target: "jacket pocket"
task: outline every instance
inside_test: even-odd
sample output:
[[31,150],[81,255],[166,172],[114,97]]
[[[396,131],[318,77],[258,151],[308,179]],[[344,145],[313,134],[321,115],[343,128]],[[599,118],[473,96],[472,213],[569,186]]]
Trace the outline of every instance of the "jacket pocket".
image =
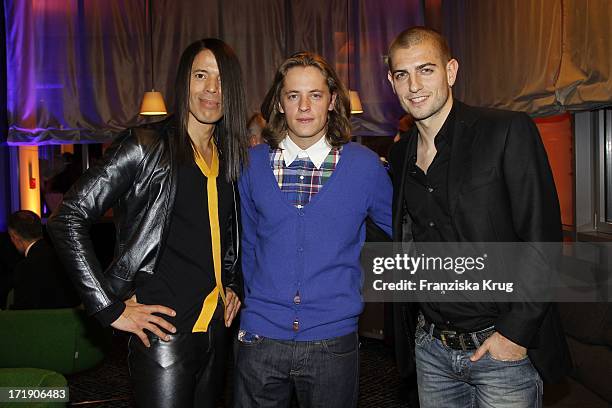
[[461,192],[464,193],[470,192],[477,189],[490,184],[498,180],[497,169],[493,167],[484,171],[476,173],[464,182],[461,188]]

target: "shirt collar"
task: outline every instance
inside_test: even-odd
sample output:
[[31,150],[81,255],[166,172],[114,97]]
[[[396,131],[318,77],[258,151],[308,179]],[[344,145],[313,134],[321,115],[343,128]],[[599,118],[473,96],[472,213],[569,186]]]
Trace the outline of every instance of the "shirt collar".
[[319,169],[327,156],[328,156],[332,148],[327,141],[326,137],[324,136],[314,144],[305,150],[303,150],[293,142],[289,136],[287,136],[280,142],[279,146],[283,151],[283,157],[285,166],[290,166],[297,157],[303,158],[304,157],[308,157],[315,167]]
[[[450,111],[442,126],[434,138],[434,142],[438,156],[445,148],[452,146],[453,133],[455,126],[456,107],[457,105],[455,100]],[[412,167],[411,173],[414,174],[417,160],[417,149],[419,133],[417,127],[413,126],[408,132],[408,138],[409,136],[407,152],[408,151],[409,162]]]
[[452,145],[452,133],[454,129],[455,117],[455,108],[456,104],[454,103],[442,127],[438,132],[434,140],[435,145],[437,150],[440,150],[441,147],[445,145]]

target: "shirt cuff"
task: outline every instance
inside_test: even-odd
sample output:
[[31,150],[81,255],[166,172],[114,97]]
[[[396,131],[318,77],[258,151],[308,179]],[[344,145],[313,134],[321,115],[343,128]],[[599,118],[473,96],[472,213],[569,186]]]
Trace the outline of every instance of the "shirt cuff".
[[106,327],[110,326],[113,322],[119,318],[125,309],[126,307],[125,303],[121,301],[116,301],[105,308],[101,310],[94,314],[94,316],[99,322],[102,326]]

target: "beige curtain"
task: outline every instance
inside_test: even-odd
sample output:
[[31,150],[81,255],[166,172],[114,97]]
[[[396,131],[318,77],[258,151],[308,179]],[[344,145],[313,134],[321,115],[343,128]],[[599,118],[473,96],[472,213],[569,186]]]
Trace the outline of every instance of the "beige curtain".
[[143,2],[114,0],[86,2],[87,7],[81,7],[82,1],[38,0],[34,1],[5,1],[7,56],[7,106],[9,126],[9,142],[52,143],[55,138],[74,141],[101,140],[108,139],[124,127],[136,123],[135,105],[146,84],[143,43],[145,31]]
[[353,24],[351,32],[350,43],[355,45],[350,57],[351,73],[350,80],[352,88],[359,91],[364,107],[364,114],[354,115],[352,119],[354,134],[362,136],[391,136],[396,134],[399,120],[405,113],[400,106],[387,80],[387,68],[384,61],[391,41],[402,31],[411,26],[424,24],[423,0],[387,0],[383,2],[379,0],[364,0],[357,1],[353,9],[355,14],[351,16]]
[[[386,80],[384,57],[389,42],[402,30],[412,25],[423,24],[423,0],[248,0],[152,0],[153,61],[149,55],[145,0],[3,0],[7,24],[7,56],[9,131],[8,142],[16,143],[106,142],[124,128],[148,120],[137,115],[144,90],[152,87],[163,92],[168,109],[172,113],[174,102],[174,80],[180,53],[190,42],[207,37],[220,37],[234,48],[242,64],[246,85],[248,107],[252,111],[258,110],[278,65],[288,56],[297,51],[307,50],[321,54],[336,68],[342,80],[360,93],[365,113],[353,117],[354,135],[393,135],[402,111]],[[151,85],[151,64],[155,74]]]
[[562,47],[563,51],[559,76],[556,85],[556,97],[558,102],[566,108],[572,110],[591,109],[601,106],[609,106],[612,101],[612,2],[608,0],[563,0],[562,16],[564,23],[564,29],[562,39]]
[[[172,112],[174,99],[174,82],[179,59],[182,52],[190,43],[199,39],[209,37],[216,37],[220,30],[219,5],[218,1],[186,0],[177,1],[161,0],[153,0],[152,4],[153,28],[153,44],[155,79],[155,89],[162,91],[168,108]],[[138,100],[142,95],[134,95],[134,100],[132,104],[133,114],[137,116]],[[148,77],[143,79],[148,83]],[[150,63],[147,59],[147,68]]]
[[155,70],[159,73],[159,87],[165,90],[171,107],[174,97],[173,83],[176,72],[176,64],[183,49],[191,42],[204,37],[220,37],[233,47],[240,59],[245,79],[248,107],[251,112],[258,111],[278,65],[288,56],[297,51],[308,50],[320,53],[334,66],[338,57],[335,41],[337,31],[345,34],[347,27],[347,0],[313,0],[307,1],[267,0],[225,0],[221,2],[195,0],[181,1],[180,8],[175,0],[158,0],[154,36],[156,44]]
[[582,110],[610,104],[612,100],[611,53],[612,42],[610,22],[612,13],[609,0],[471,0],[447,0],[443,4],[444,31],[459,62],[459,76],[454,92],[455,96],[469,104],[525,111],[535,115],[547,115],[566,110]]

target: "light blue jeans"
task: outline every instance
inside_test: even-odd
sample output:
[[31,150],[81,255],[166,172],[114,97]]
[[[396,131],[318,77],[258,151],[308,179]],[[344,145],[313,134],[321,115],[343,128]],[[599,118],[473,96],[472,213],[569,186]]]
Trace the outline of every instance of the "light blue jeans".
[[416,332],[416,361],[420,408],[458,407],[515,408],[541,408],[542,404],[543,385],[540,377],[528,357],[517,361],[501,361],[493,359],[488,353],[475,363],[468,360],[474,351],[453,350],[445,346],[419,325]]

